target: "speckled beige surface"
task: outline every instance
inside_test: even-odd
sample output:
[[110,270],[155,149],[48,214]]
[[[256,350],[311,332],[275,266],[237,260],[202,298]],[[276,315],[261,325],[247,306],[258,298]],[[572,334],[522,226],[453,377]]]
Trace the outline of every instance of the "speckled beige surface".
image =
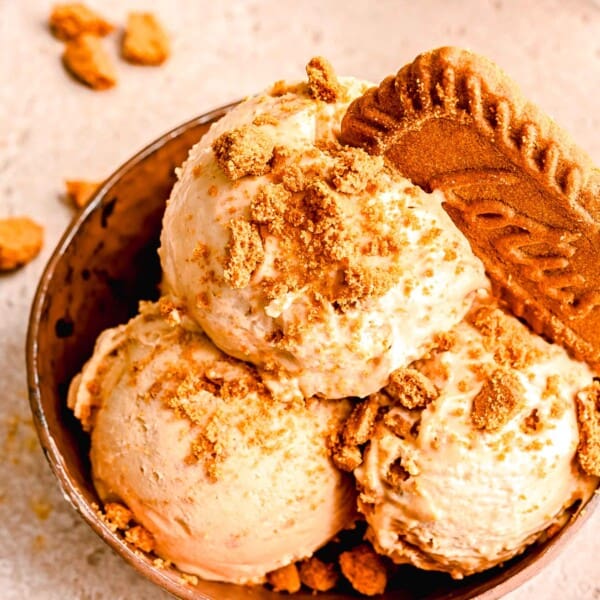
[[[0,597],[5,600],[78,598],[100,600],[134,598],[156,599],[168,597],[138,576],[96,537],[65,502],[39,449],[29,416],[24,359],[24,342],[29,308],[41,270],[74,213],[60,198],[64,178],[102,179],[136,151],[163,132],[197,114],[256,91],[278,78],[302,78],[304,64],[315,53],[328,56],[339,72],[378,81],[424,50],[442,44],[464,45],[489,56],[506,69],[530,97],[556,118],[600,164],[600,3],[592,0],[496,1],[427,0],[383,1],[324,0],[207,2],[199,0],[95,0],[93,5],[116,23],[123,23],[128,10],[152,8],[161,17],[173,38],[173,57],[161,68],[144,68],[118,63],[119,85],[111,91],[95,93],[69,79],[60,64],[61,44],[50,36],[44,23],[52,3],[44,0],[0,0],[0,216],[31,214],[46,226],[46,243],[41,256],[21,271],[0,277],[0,363],[2,378],[0,401]],[[533,580],[509,596],[510,600],[548,599],[585,600],[600,598],[600,534],[600,515],[597,511],[563,554]],[[116,57],[117,35],[106,40]]]

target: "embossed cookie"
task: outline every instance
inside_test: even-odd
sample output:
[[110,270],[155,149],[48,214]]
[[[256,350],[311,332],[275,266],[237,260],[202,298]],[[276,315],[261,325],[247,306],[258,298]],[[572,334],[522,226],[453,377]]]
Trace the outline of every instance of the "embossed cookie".
[[483,261],[496,287],[516,315],[525,319],[536,332],[568,347],[577,358],[585,359],[596,369],[600,368],[600,171],[554,122],[523,97],[514,83],[492,62],[465,50],[448,47],[426,52],[351,104],[343,120],[341,134],[342,141],[385,156],[402,174],[425,189],[441,188],[446,194],[446,210],[471,242],[474,251]]

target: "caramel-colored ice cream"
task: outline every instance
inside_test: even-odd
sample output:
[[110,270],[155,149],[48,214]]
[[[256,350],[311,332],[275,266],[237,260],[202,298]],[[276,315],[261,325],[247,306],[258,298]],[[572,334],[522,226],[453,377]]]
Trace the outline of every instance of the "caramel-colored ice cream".
[[376,549],[399,563],[412,563],[420,568],[447,571],[456,579],[491,567],[516,555],[554,526],[564,523],[569,506],[589,500],[599,480],[584,473],[577,462],[579,435],[575,404],[576,393],[593,382],[590,368],[569,358],[564,350],[533,334],[513,317],[492,306],[482,306],[452,330],[438,350],[393,376],[390,386],[367,401],[380,413],[369,436],[363,463],[354,471],[360,488],[359,506],[369,525],[368,537]]
[[441,206],[442,194],[427,194],[386,168],[381,157],[372,157],[361,150],[341,146],[335,138],[349,101],[363,93],[369,84],[351,79],[339,79],[333,101],[322,100],[310,84],[276,85],[273,89],[243,102],[223,117],[193,149],[179,173],[164,216],[160,252],[166,289],[185,302],[190,313],[216,345],[230,355],[251,362],[284,380],[296,381],[305,397],[317,394],[327,397],[365,396],[381,388],[393,370],[420,356],[438,333],[447,331],[465,315],[477,290],[488,286],[482,266]]
[[158,304],[144,304],[141,313],[127,324],[106,331],[100,336],[93,356],[70,387],[69,404],[91,435],[91,464],[94,484],[102,502],[121,502],[131,509],[134,519],[154,537],[154,551],[184,571],[210,579],[242,583],[262,582],[266,573],[300,558],[309,556],[344,527],[352,525],[356,508],[354,485],[348,475],[340,473],[330,462],[325,440],[349,412],[349,402],[294,399],[285,402],[268,392],[254,368],[222,354],[201,332],[181,328],[179,311],[164,299]]

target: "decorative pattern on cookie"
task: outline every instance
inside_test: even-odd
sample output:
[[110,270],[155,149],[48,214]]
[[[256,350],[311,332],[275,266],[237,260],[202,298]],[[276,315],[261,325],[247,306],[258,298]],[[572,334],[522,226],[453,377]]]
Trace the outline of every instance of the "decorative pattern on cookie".
[[444,47],[423,54],[356,100],[349,108],[342,122],[341,138],[344,143],[361,146],[373,154],[381,154],[405,176],[427,190],[442,189],[446,197],[445,209],[469,240],[475,253],[481,258],[494,284],[516,315],[525,319],[535,331],[567,347],[578,358],[587,360],[594,368],[600,368],[600,173],[585,152],[575,146],[566,133],[523,96],[515,84],[491,61],[463,49]]

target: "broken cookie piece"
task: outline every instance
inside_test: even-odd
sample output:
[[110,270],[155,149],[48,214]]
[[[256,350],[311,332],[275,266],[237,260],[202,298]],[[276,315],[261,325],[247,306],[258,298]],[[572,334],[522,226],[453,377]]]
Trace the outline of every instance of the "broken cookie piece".
[[10,271],[22,266],[31,261],[41,250],[43,243],[43,228],[31,219],[27,217],[9,217],[0,219],[0,271]]
[[85,206],[101,184],[101,182],[88,181],[84,180],[66,180],[65,183],[67,200],[76,208],[82,208]]
[[148,12],[131,12],[128,16],[127,23],[123,37],[121,52],[123,58],[129,62],[140,65],[148,65],[153,66],[162,64],[170,56],[170,43],[167,33],[154,15]]
[[232,182],[247,175],[263,175],[271,169],[269,163],[273,155],[274,143],[272,139],[261,127],[254,125],[245,125],[223,134],[213,142],[212,148],[219,165]]
[[49,26],[54,36],[60,40],[65,41],[74,39],[85,33],[103,37],[113,31],[114,26],[100,15],[82,3],[67,3],[65,4],[58,4],[53,7],[49,20]]
[[83,34],[67,42],[63,55],[63,62],[68,71],[79,80],[95,90],[103,90],[113,87],[117,81],[116,72],[112,61],[102,44],[102,40],[98,36],[90,34]]

